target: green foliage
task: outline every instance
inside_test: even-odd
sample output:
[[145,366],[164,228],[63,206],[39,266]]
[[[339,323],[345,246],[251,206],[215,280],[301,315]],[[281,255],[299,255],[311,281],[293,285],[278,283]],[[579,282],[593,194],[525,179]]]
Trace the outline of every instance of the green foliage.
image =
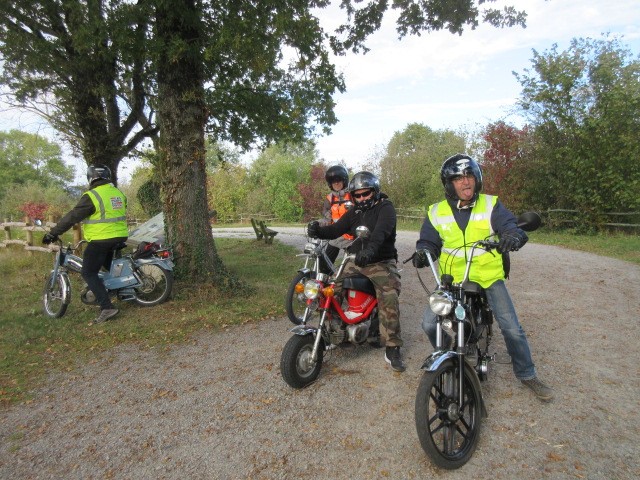
[[238,214],[243,213],[243,207],[246,203],[246,200],[249,189],[248,178],[248,170],[243,166],[230,163],[223,163],[208,175],[208,188],[209,204],[210,208],[216,211],[217,218],[221,221],[237,218]]
[[397,208],[425,207],[443,198],[443,189],[439,174],[442,163],[445,159],[454,154],[465,151],[465,139],[459,134],[450,130],[434,130],[422,124],[413,123],[408,125],[403,131],[395,133],[387,146],[385,154],[380,162],[380,177],[382,190],[387,193]]
[[156,178],[150,178],[139,186],[135,197],[142,210],[147,216],[152,217],[156,215],[162,211],[161,194],[161,186],[159,182]]
[[301,221],[303,214],[302,197],[298,187],[300,183],[309,183],[311,167],[317,162],[317,153],[313,142],[307,142],[302,144],[274,145],[269,147],[257,158],[252,167],[253,178],[259,178],[270,205],[270,211],[279,219],[285,221]]
[[[453,2],[417,2],[409,0],[395,0],[391,7],[398,13],[396,27],[399,37],[411,34],[419,35],[423,32],[446,30],[452,33],[462,34],[465,28],[475,29],[479,23],[478,18],[495,27],[509,27],[517,25],[525,26],[526,12],[518,11],[512,6],[504,6],[502,10],[487,7],[484,0],[475,1]],[[380,27],[384,15],[390,2],[379,0],[364,3],[359,0],[343,0],[340,5],[347,13],[349,21],[339,27],[335,35],[330,37],[331,44],[335,50],[351,49],[356,52],[361,50],[368,51],[364,43],[365,38]],[[357,9],[356,6],[362,3],[366,4]],[[321,2],[323,6],[330,2]]]
[[44,187],[40,184],[32,181],[25,184],[13,184],[7,189],[5,198],[0,205],[3,218],[12,218],[15,220],[22,220],[25,214],[24,210],[24,206],[29,203],[34,203],[43,204],[47,206],[43,213],[47,216],[52,216],[55,218],[59,218],[72,208],[79,198],[72,196],[64,190],[55,186]]
[[141,166],[136,167],[132,173],[129,182],[119,185],[119,189],[127,196],[127,214],[129,218],[142,220],[147,219],[156,214],[161,210],[162,203],[159,190],[155,185],[151,184],[148,192],[143,191],[139,198],[138,194],[143,186],[154,179],[154,169],[148,162],[144,162]]
[[12,186],[32,183],[43,188],[53,188],[64,189],[74,178],[74,168],[64,164],[60,146],[40,136],[12,129],[10,132],[0,132],[0,203]]
[[18,0],[11,2],[4,2],[0,19],[0,52],[3,62],[0,84],[7,86],[12,104],[31,107],[66,137],[69,142],[82,153],[88,164],[102,163],[110,166],[116,181],[118,163],[145,138],[157,133],[156,127],[149,123],[146,92],[152,91],[147,50],[143,43],[149,30],[149,12],[145,10],[147,2],[140,2],[137,6],[129,2],[43,0],[39,2]]
[[534,51],[533,68],[515,76],[523,87],[519,104],[534,126],[527,170],[527,181],[524,193],[540,208],[578,208],[584,212],[582,218],[585,228],[592,228],[598,221],[598,212],[613,212],[638,211],[640,207],[640,171],[637,167],[640,150],[638,135],[640,112],[640,59],[636,58],[615,39],[574,39],[567,51],[559,52],[556,45],[542,54]]
[[206,145],[206,152],[205,161],[208,172],[215,172],[217,168],[224,167],[228,165],[239,165],[241,161],[240,159],[241,153],[238,149],[229,144],[216,142],[212,137],[208,137]]

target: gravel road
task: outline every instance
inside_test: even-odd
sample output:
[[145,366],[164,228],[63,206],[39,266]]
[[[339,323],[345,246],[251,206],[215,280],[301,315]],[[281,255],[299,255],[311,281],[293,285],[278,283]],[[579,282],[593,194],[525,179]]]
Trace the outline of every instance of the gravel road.
[[[431,349],[419,326],[426,299],[412,266],[402,271],[401,317],[407,372],[394,373],[383,360],[383,351],[365,347],[337,349],[326,362],[317,383],[299,392],[286,386],[279,373],[279,358],[291,324],[284,317],[193,336],[189,342],[164,350],[142,350],[134,346],[121,346],[70,372],[51,376],[32,402],[0,409],[0,479],[374,479],[473,478],[512,479],[640,479],[640,371],[638,367],[640,328],[640,266],[585,253],[531,243],[513,256],[512,278],[507,282],[530,342],[540,376],[554,386],[557,398],[549,404],[541,403],[513,377],[510,364],[492,362],[488,381],[482,385],[488,412],[479,446],[471,462],[455,472],[446,472],[433,467],[419,445],[413,419],[415,392],[421,376],[420,365]],[[397,241],[401,259],[408,258],[415,244],[416,233],[401,232]],[[301,229],[279,229],[278,241],[299,245],[303,240]],[[251,229],[216,230],[215,236],[253,237]],[[499,354],[506,350],[499,334],[493,344]]]

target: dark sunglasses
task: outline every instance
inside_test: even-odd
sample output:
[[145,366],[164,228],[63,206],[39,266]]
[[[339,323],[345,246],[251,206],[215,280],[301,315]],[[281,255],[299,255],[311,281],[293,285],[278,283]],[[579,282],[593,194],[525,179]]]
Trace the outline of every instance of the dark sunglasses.
[[355,199],[357,199],[367,197],[371,195],[373,191],[371,190],[369,190],[369,191],[361,193],[354,193],[352,194]]

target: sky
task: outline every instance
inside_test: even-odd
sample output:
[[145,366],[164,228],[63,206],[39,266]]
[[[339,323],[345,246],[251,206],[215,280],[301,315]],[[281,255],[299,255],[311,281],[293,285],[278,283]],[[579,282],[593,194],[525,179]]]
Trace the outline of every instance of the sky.
[[523,123],[514,108],[522,88],[512,72],[522,73],[530,67],[534,49],[539,52],[547,51],[556,43],[560,51],[565,50],[573,38],[602,38],[604,32],[622,36],[622,43],[628,46],[636,57],[640,52],[640,0],[514,0],[495,2],[496,6],[510,4],[527,12],[527,28],[498,29],[482,24],[475,30],[465,31],[462,36],[441,32],[398,40],[391,18],[367,44],[372,50],[365,55],[336,58],[338,67],[345,77],[348,92],[336,96],[336,112],[339,122],[333,129],[333,134],[318,141],[319,154],[330,164],[341,160],[354,169],[360,166],[378,150],[384,148],[395,132],[401,131],[410,123],[421,123],[433,129],[468,127],[472,129],[500,119],[516,125]]
[[[410,123],[421,123],[433,129],[472,129],[499,120],[518,125],[522,121],[513,109],[522,89],[512,72],[522,73],[531,66],[534,51],[545,52],[556,43],[560,51],[565,50],[573,38],[601,38],[604,33],[621,36],[621,40],[636,56],[640,54],[640,0],[499,0],[491,6],[512,5],[527,12],[527,28],[498,29],[482,24],[475,30],[467,30],[460,36],[443,31],[398,40],[393,18],[388,15],[381,29],[367,41],[370,53],[333,58],[339,71],[343,73],[347,89],[345,93],[335,95],[338,124],[332,127],[332,134],[317,140],[319,156],[328,164],[342,162],[356,171],[378,151],[384,148],[395,132],[401,131]],[[30,114],[17,111],[8,111],[0,105],[0,130],[20,129],[53,137],[53,132]],[[335,27],[339,22],[339,9],[331,8],[319,12],[323,28]],[[133,166],[130,160],[124,160],[120,177],[126,179]],[[83,161],[69,157],[67,161],[83,174],[85,167]]]

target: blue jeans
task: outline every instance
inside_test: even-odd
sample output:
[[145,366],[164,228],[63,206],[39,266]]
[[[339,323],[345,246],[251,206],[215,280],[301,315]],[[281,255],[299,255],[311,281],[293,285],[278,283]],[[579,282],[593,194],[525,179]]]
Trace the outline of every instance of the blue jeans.
[[[518,320],[512,301],[503,280],[499,280],[486,289],[487,299],[504,338],[508,353],[512,360],[513,370],[517,379],[526,380],[536,377],[536,372],[526,335]],[[422,327],[434,348],[436,341],[436,316],[428,306],[425,311],[422,323]]]

